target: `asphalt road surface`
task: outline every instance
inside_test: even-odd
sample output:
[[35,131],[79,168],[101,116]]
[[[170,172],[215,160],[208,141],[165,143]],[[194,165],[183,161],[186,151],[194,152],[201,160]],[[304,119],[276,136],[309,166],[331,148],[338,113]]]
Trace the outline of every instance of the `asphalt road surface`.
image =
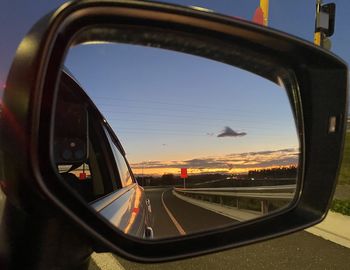
[[[94,254],[89,270],[107,270],[111,269],[130,270],[161,270],[165,269],[178,270],[183,269],[196,270],[229,269],[245,269],[292,270],[296,269],[315,270],[350,270],[350,249],[344,247],[304,231],[267,241],[243,247],[207,255],[183,260],[166,263],[152,264],[143,264],[131,262],[110,253]],[[167,237],[181,234],[165,208],[166,207],[183,229],[187,233],[200,230],[205,228],[203,224],[210,227],[222,225],[226,222],[232,223],[235,220],[230,219],[185,202],[173,196],[169,188],[161,189],[149,189],[145,191],[151,200],[155,224],[154,227],[155,237]]]
[[290,235],[251,245],[208,255],[174,262],[155,264],[141,264],[128,261],[114,255],[120,265],[126,270],[167,270],[165,269],[178,270],[182,269],[191,270],[218,270],[222,269],[243,270],[256,270],[260,269],[275,270],[350,270],[350,249],[344,247],[311,234],[303,231]]
[[184,201],[178,198],[172,194],[172,188],[152,188],[150,189],[145,189],[146,195],[151,201],[153,221],[154,238],[158,238],[171,237],[189,234],[205,230],[231,225],[238,222],[238,221],[205,209]]

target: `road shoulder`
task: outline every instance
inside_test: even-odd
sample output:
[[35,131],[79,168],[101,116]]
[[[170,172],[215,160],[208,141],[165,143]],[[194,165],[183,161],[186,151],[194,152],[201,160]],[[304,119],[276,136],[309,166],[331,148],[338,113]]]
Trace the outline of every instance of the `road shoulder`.
[[313,234],[348,248],[350,248],[350,216],[346,216],[335,212],[330,211],[324,221],[323,221],[315,226],[306,229],[306,231]]

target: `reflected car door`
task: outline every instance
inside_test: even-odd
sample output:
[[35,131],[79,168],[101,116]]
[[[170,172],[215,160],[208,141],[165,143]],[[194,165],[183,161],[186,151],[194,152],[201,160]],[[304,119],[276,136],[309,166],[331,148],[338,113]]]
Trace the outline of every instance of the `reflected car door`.
[[116,228],[128,234],[139,237],[153,237],[153,232],[151,228],[150,208],[147,204],[147,200],[143,188],[137,184],[131,170],[125,157],[125,153],[120,143],[109,125],[102,121],[104,133],[106,139],[106,143],[110,150],[109,156],[111,158],[114,169],[117,173],[118,181],[120,185],[119,189],[100,199],[91,203],[91,206],[104,217],[110,221]]

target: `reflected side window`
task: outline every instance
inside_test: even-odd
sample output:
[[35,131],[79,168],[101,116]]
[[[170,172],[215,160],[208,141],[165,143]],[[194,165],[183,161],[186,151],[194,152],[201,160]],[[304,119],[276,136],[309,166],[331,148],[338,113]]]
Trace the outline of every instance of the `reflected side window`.
[[134,183],[133,179],[126,161],[124,156],[122,154],[114,141],[111,136],[109,132],[106,128],[104,128],[110,144],[114,157],[118,170],[122,184],[123,188],[124,187],[128,186]]
[[[66,162],[62,164],[57,163],[57,168],[59,173],[64,180],[88,202],[91,202],[103,197],[118,189],[117,181],[109,173],[107,162],[104,154],[109,146],[105,136],[101,125],[95,124],[101,122],[94,120],[93,116],[90,112],[88,119],[89,119],[88,132],[88,157],[86,161],[81,163],[73,162],[72,163]],[[61,120],[58,116],[56,120],[57,121]]]

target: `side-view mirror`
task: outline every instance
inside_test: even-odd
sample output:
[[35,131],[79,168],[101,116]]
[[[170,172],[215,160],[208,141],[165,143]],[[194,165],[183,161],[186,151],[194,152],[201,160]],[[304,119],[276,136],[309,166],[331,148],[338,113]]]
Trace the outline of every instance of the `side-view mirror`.
[[325,217],[334,191],[341,158],[347,112],[347,65],[335,56],[309,43],[280,32],[238,19],[178,6],[143,1],[78,1],[63,6],[38,22],[20,45],[10,72],[3,100],[0,122],[0,145],[5,179],[8,183],[6,191],[9,200],[20,206],[37,197],[52,204],[93,238],[98,251],[112,251],[133,260],[155,262],[187,257],[243,245],[282,235],[314,225]]

